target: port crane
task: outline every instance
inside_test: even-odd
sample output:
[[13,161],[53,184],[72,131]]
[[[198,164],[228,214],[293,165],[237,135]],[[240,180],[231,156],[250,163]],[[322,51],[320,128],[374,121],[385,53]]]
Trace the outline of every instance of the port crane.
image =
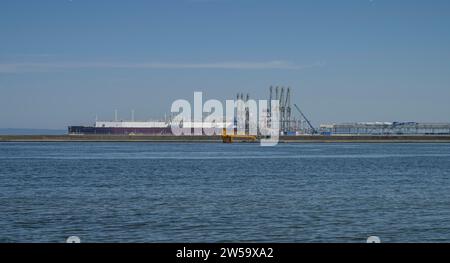
[[316,129],[313,126],[309,120],[303,113],[299,107],[295,104],[294,103],[294,107],[295,107],[302,117],[306,122],[310,128],[312,132],[312,134],[316,134],[318,133]]

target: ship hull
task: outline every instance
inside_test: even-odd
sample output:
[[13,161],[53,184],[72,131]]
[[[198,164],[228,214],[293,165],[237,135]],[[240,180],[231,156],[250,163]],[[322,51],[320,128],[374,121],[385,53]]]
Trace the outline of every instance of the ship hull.
[[76,134],[85,135],[173,135],[170,127],[161,128],[159,127],[140,128],[122,127],[100,127],[78,126],[68,126],[68,133],[72,135],[78,135]]

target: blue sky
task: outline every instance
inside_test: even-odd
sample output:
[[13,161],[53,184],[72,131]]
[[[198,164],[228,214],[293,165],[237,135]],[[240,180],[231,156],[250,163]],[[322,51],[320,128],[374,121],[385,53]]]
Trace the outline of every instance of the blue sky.
[[293,88],[294,99],[315,123],[358,121],[413,121],[450,122],[450,15],[450,1],[444,0],[423,1],[413,0],[320,0],[298,1],[231,0],[103,1],[85,0],[47,1],[2,0],[0,4],[0,128],[63,128],[71,124],[90,124],[97,114],[100,119],[112,119],[116,108],[121,118],[129,118],[131,109],[135,109],[138,119],[157,118],[170,110],[171,102],[177,99],[191,99],[194,91],[204,91],[207,98],[225,99],[234,97],[237,92],[248,92],[254,98],[267,98],[269,85],[285,85]]

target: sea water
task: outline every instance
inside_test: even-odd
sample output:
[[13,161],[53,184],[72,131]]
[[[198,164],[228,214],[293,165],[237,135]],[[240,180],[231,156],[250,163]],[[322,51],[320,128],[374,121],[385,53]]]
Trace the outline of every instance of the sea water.
[[84,242],[364,242],[370,236],[378,236],[384,242],[450,242],[450,144],[407,144],[403,143],[381,144],[280,144],[275,147],[262,147],[258,144],[184,143],[0,143],[0,242],[64,242],[68,236],[77,236]]

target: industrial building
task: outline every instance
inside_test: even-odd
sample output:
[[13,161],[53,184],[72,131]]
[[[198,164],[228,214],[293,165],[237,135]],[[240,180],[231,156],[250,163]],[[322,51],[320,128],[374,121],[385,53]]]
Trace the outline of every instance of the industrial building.
[[320,125],[320,133],[324,135],[450,135],[450,123],[428,123],[406,122],[359,122],[357,123],[329,124],[324,124]]

